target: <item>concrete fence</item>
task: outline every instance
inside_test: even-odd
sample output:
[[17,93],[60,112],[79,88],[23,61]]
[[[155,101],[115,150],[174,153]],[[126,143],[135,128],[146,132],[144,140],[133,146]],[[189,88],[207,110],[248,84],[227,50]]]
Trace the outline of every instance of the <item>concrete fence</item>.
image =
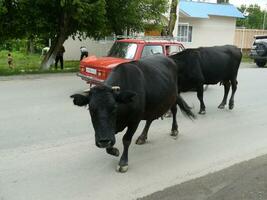
[[64,54],[64,59],[67,60],[79,60],[80,58],[80,48],[81,46],[85,46],[88,50],[89,51],[89,55],[95,55],[99,57],[100,56],[106,56],[112,45],[114,43],[114,39],[110,38],[106,38],[102,40],[97,41],[89,38],[85,39],[84,38],[81,42],[78,38],[75,38],[75,40],[70,37],[69,39],[65,41],[64,46],[66,51]]

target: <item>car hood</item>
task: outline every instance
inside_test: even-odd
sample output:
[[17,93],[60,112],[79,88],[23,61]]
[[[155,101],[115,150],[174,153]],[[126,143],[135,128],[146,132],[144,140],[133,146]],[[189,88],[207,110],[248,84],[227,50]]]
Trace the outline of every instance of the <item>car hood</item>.
[[91,66],[105,68],[112,68],[122,63],[129,62],[132,60],[127,59],[111,57],[102,57],[90,56],[88,57],[83,59],[80,63],[82,65],[86,67],[87,66]]

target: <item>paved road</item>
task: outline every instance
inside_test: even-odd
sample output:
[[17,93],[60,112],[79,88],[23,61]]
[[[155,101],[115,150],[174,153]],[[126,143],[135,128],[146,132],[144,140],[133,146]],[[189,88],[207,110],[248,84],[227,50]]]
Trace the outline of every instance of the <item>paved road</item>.
[[[1,96],[0,101],[1,116],[0,121],[0,200],[46,200],[55,199],[59,200],[108,199],[136,199],[167,187],[184,182],[227,167],[236,163],[267,153],[267,129],[266,116],[267,106],[266,102],[267,96],[267,69],[241,67],[238,79],[239,83],[236,98],[236,106],[233,111],[216,109],[223,95],[223,88],[219,86],[210,86],[205,95],[207,110],[207,116],[199,116],[197,120],[193,122],[180,115],[178,119],[180,134],[177,141],[168,136],[171,123],[170,119],[156,121],[151,127],[148,144],[142,146],[132,145],[129,154],[129,170],[125,175],[114,172],[119,158],[112,157],[94,146],[94,134],[87,108],[74,107],[68,95],[86,89],[86,85],[72,74],[36,76],[10,78],[1,78],[0,85]],[[195,93],[186,93],[182,95],[190,105],[194,106],[194,111],[197,112],[199,105]],[[142,122],[134,139],[138,136],[144,124]],[[117,143],[117,148],[122,149],[121,141]],[[122,134],[120,134],[117,141],[121,140]]]
[[228,168],[215,173],[209,174],[203,177],[199,178],[174,186],[168,188],[163,190],[139,199],[140,200],[208,200],[267,200],[267,155],[261,156],[254,159],[237,164]]

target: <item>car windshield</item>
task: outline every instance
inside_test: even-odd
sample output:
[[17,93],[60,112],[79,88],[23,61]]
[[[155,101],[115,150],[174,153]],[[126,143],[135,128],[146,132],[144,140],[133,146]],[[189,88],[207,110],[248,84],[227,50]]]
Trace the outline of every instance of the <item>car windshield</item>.
[[115,42],[110,50],[108,54],[109,57],[115,57],[129,59],[133,59],[136,52],[137,46],[137,44],[133,43],[119,42]]
[[267,42],[267,35],[256,35],[258,36],[254,36],[254,40],[255,38],[253,45],[257,44],[255,43]]

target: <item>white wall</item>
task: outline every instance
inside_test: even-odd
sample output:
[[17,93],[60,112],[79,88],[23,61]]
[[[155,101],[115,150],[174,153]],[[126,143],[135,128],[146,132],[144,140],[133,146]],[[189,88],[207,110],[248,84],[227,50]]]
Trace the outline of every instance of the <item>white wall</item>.
[[87,39],[80,41],[77,37],[74,41],[71,36],[64,42],[65,51],[64,56],[64,60],[79,60],[80,58],[80,47],[85,45],[89,52],[89,55],[103,56],[107,55],[108,52],[114,41],[110,40],[104,40],[96,41],[92,39],[87,38]]
[[194,48],[202,46],[212,46],[217,45],[234,44],[234,38],[235,32],[236,20],[235,18],[227,17],[212,16],[211,15],[209,19],[193,18],[185,17],[180,16],[179,23],[189,23],[190,26],[193,26],[192,41],[191,43],[183,43],[186,48]]

